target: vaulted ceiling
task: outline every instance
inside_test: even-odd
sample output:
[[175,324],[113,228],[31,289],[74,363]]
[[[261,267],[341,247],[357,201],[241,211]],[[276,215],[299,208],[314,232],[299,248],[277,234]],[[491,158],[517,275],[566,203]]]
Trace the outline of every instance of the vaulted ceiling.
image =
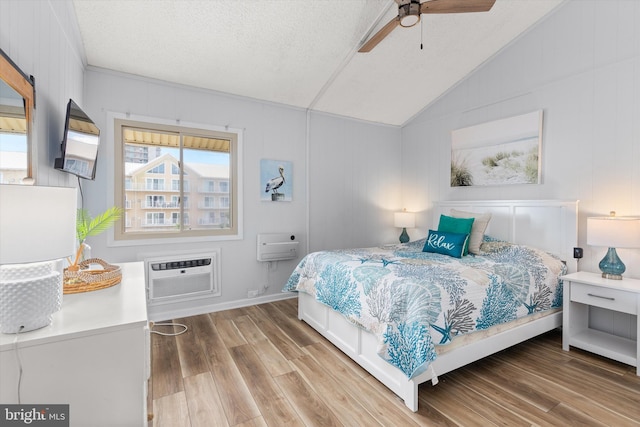
[[380,123],[402,125],[545,16],[565,0],[497,0],[490,12],[423,15],[420,23],[410,28],[398,27],[369,53],[357,53],[364,42],[398,14],[396,2],[388,0],[73,0],[88,65],[236,95]]

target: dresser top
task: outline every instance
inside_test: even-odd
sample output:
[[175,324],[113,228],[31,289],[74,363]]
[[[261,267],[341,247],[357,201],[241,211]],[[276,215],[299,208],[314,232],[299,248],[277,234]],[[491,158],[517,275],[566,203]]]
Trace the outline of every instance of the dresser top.
[[138,327],[147,323],[147,315],[144,268],[143,262],[120,263],[122,274],[122,283],[104,289],[81,293],[63,295],[62,309],[52,315],[52,324],[43,328],[19,334],[0,334],[0,351],[14,350],[17,337],[18,347],[24,347],[109,332],[134,327]]

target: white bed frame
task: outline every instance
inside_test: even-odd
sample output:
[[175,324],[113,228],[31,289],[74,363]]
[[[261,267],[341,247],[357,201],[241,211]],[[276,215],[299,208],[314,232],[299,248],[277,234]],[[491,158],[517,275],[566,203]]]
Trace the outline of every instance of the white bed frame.
[[[401,398],[407,407],[414,412],[418,410],[418,385],[429,380],[435,385],[438,376],[446,373],[560,326],[562,322],[562,312],[560,311],[488,337],[451,350],[439,356],[425,373],[410,380],[401,371],[379,357],[376,352],[377,341],[374,335],[350,323],[341,315],[304,292],[299,292],[298,317],[310,325]],[[554,200],[536,201],[506,200],[502,201],[460,201],[436,202],[433,211],[434,223],[436,227],[441,213],[449,214],[451,208],[479,213],[492,212],[492,218],[485,234],[519,244],[526,244],[552,252],[567,262],[569,272],[576,272],[576,262],[573,258],[573,249],[577,244],[578,201],[558,201]]]

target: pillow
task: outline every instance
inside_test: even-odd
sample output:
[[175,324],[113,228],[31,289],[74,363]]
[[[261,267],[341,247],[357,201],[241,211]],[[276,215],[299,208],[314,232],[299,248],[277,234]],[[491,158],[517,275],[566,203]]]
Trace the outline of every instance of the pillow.
[[452,257],[461,258],[465,247],[468,241],[469,234],[454,233],[430,230],[423,248],[423,252],[437,253],[450,256]]
[[473,254],[481,254],[480,246],[483,241],[485,232],[492,215],[491,213],[483,213],[485,214],[461,211],[455,209],[451,209],[450,213],[453,218],[474,218],[474,220],[469,239],[468,251]]
[[[439,222],[438,231],[448,232],[462,234],[470,234],[474,220],[474,218],[455,218],[450,216],[442,215],[441,214]],[[464,248],[463,255],[468,255],[468,241]]]

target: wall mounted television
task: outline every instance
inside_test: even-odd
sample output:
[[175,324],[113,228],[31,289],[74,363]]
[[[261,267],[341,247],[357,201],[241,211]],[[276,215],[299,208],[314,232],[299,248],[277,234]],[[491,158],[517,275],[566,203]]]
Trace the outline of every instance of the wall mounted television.
[[66,172],[76,175],[81,178],[93,180],[95,176],[99,142],[100,131],[95,124],[71,98],[67,106],[63,139],[61,145],[61,157],[55,159],[54,168]]

